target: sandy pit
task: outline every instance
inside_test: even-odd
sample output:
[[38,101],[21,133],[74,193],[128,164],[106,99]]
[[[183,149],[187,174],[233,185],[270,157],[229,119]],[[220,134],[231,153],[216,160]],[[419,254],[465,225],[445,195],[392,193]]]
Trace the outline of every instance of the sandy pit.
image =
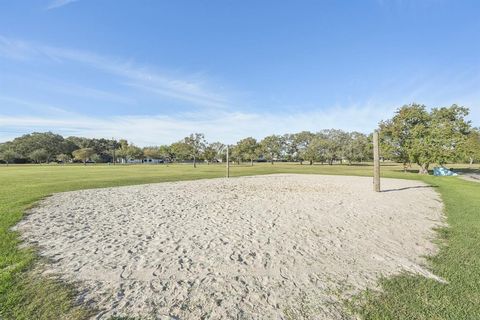
[[41,201],[16,228],[21,231],[26,242],[38,246],[40,254],[46,258],[45,273],[54,274],[80,288],[79,299],[99,310],[94,318],[107,319],[113,315],[142,316],[146,319],[293,319],[302,317],[316,319],[349,319],[342,311],[340,300],[367,287],[375,288],[378,278],[407,271],[434,277],[425,267],[423,256],[435,253],[433,228],[442,225],[442,204],[435,190],[417,181],[382,179],[383,193],[372,192],[372,178],[360,177],[308,175],[271,175],[238,178],[165,183],[60,193]]

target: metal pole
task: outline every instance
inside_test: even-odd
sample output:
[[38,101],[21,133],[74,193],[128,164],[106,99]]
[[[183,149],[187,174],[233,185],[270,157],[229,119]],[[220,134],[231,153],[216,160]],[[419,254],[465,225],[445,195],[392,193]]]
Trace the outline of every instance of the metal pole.
[[230,175],[230,171],[229,154],[229,147],[227,144],[226,151],[226,176],[228,179]]
[[379,134],[377,129],[373,134],[373,138],[374,164],[374,182],[373,180],[374,187],[374,191],[376,192],[380,192],[381,188],[380,187],[380,166],[379,145]]

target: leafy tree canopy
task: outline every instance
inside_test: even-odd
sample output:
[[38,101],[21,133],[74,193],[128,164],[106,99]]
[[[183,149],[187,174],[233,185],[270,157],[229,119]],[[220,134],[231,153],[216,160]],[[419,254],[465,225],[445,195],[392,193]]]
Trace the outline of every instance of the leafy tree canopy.
[[454,105],[450,107],[434,108],[429,112],[424,105],[414,104],[410,104],[398,109],[393,118],[380,123],[380,130],[382,141],[382,149],[387,156],[397,161],[405,163],[417,163],[420,167],[420,173],[428,173],[429,164],[435,163],[444,164],[449,160],[453,160],[457,155],[459,148],[465,141],[470,130],[470,122],[464,120],[468,114],[468,109]]

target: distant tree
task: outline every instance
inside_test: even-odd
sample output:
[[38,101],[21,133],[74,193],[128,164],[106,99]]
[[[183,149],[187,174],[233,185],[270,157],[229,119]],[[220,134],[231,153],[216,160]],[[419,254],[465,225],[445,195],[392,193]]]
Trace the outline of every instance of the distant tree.
[[[12,148],[19,156],[36,161],[38,161],[30,157],[30,155],[46,155],[46,159],[40,160],[47,162],[52,159],[58,154],[65,152],[66,146],[64,138],[60,135],[51,132],[41,133],[35,132],[33,133],[24,135],[20,137],[14,139],[10,144]],[[33,153],[37,150],[42,150],[41,152]]]
[[215,149],[210,145],[209,145],[204,149],[203,156],[206,161],[208,165],[209,164],[215,160],[217,156],[217,153]]
[[176,162],[177,161],[182,160],[186,160],[190,159],[191,155],[191,150],[190,146],[183,141],[179,141],[172,144],[171,143],[170,150]]
[[382,149],[387,152],[390,157],[405,164],[410,163],[415,163],[419,165],[419,173],[423,174],[427,174],[431,163],[436,163],[443,164],[456,157],[459,148],[465,141],[470,128],[470,123],[464,119],[468,114],[468,109],[454,105],[450,107],[434,108],[429,113],[424,105],[414,104],[410,104],[398,109],[393,118],[380,123],[380,127],[383,147]]
[[240,148],[239,149],[238,145],[233,145],[229,147],[229,161],[233,161],[237,163],[238,164],[240,164],[242,160],[242,156]]
[[120,143],[117,141],[113,139],[109,141],[109,149],[111,156],[111,162],[114,164],[118,162],[117,158],[118,160],[117,150],[120,146]]
[[145,147],[147,148],[143,148],[143,153],[145,157],[154,159],[158,159],[162,158],[162,154],[160,151],[159,147]]
[[312,151],[313,150],[309,150],[309,146],[312,141],[315,137],[314,133],[307,131],[303,131],[293,135],[292,149],[295,150],[297,159],[302,165],[304,160],[309,160],[311,165],[316,157]]
[[142,149],[134,145],[129,145],[126,151],[127,156],[129,159],[142,160],[144,159],[144,154]]
[[368,137],[365,134],[357,132],[351,132],[346,140],[347,140],[343,150],[343,154],[345,158],[350,164],[353,162],[361,162],[365,160],[370,158],[371,149]]
[[281,136],[275,135],[271,135],[266,137],[260,142],[260,149],[259,149],[263,154],[266,159],[270,161],[273,166],[274,160],[279,159],[282,149],[283,140]]
[[95,151],[91,148],[80,148],[82,149],[78,149],[73,152],[73,157],[77,160],[81,161],[86,165],[87,160],[89,160],[95,153]]
[[96,163],[105,163],[105,159],[103,157],[96,153],[94,153],[90,158],[90,160]]
[[143,153],[145,157],[155,159],[171,160],[173,156],[172,155],[171,149],[169,146],[165,145],[160,145],[162,146],[155,146],[147,147],[143,148]]
[[47,150],[43,149],[39,149],[35,150],[28,155],[30,159],[31,159],[36,163],[48,162],[50,155]]
[[113,149],[114,147],[118,147],[118,143],[114,140],[104,139],[105,138],[101,138],[99,139],[90,139],[88,143],[88,147],[92,148],[95,152],[97,155],[97,162],[111,162],[113,158]]
[[6,149],[0,152],[0,159],[4,161],[6,161],[5,162],[7,166],[11,163],[13,163],[15,159],[19,156],[14,150],[9,148],[10,149]]
[[215,154],[215,159],[221,159],[222,161],[226,160],[226,145],[220,142],[214,142],[209,144],[209,147],[214,150]]
[[301,157],[302,161],[308,161],[311,166],[315,161],[319,161],[324,162],[325,160],[324,153],[326,140],[325,142],[325,136],[320,133],[312,134],[312,136],[308,138],[308,143],[305,143],[301,150]]
[[343,153],[345,144],[348,143],[349,137],[348,133],[342,130],[334,129],[330,129],[328,130],[324,130],[320,133],[325,137],[323,141],[323,154],[325,158],[329,165],[332,165],[334,161],[338,160],[343,158],[344,154]]
[[295,161],[299,160],[299,155],[297,142],[295,138],[296,134],[287,133],[282,136],[283,144],[281,153],[286,160],[289,161]]
[[253,161],[258,157],[259,147],[258,143],[257,143],[256,139],[252,138],[253,137],[249,137],[241,140],[236,143],[235,149],[236,153],[238,153],[242,160],[249,160],[251,165],[252,167],[253,165]]
[[202,154],[206,146],[206,142],[205,139],[204,134],[200,133],[194,133],[187,137],[185,137],[183,141],[188,148],[187,149],[193,159],[193,165],[195,169],[196,167],[196,161]]
[[163,160],[170,161],[172,160],[173,156],[172,150],[171,150],[170,146],[166,145],[162,145],[158,147],[158,151],[160,156]]
[[76,138],[78,137],[69,137],[64,140],[63,149],[62,153],[66,154],[71,156],[73,151],[83,147],[76,143]]
[[83,148],[87,148],[92,147],[92,144],[90,139],[83,137],[82,137],[71,136],[66,139],[65,139],[67,143],[71,145],[74,149],[70,151],[72,152],[77,149]]
[[70,161],[71,160],[71,156],[67,154],[62,153],[62,154],[57,155],[56,159],[64,164]]
[[116,157],[122,159],[122,162],[125,163],[127,162],[129,156],[128,149],[129,145],[127,140],[123,139],[122,139],[120,140],[119,140],[116,152]]

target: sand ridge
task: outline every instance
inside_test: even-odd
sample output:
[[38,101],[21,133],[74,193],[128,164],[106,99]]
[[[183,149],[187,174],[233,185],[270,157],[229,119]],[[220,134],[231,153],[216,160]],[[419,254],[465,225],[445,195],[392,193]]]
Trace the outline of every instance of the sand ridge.
[[314,319],[348,319],[341,309],[340,299],[367,287],[374,287],[379,277],[410,271],[433,277],[424,266],[423,256],[435,253],[433,228],[443,225],[442,203],[433,188],[417,181],[382,179],[382,187],[387,192],[373,193],[371,178],[361,177],[283,174],[262,176],[175,182],[59,193],[45,199],[17,226],[26,241],[39,245],[41,255],[49,259],[47,270],[70,282],[77,282],[82,290],[80,299],[91,302],[99,311],[95,318],[106,319],[112,315],[142,316],[154,319],[288,319],[306,313]]

